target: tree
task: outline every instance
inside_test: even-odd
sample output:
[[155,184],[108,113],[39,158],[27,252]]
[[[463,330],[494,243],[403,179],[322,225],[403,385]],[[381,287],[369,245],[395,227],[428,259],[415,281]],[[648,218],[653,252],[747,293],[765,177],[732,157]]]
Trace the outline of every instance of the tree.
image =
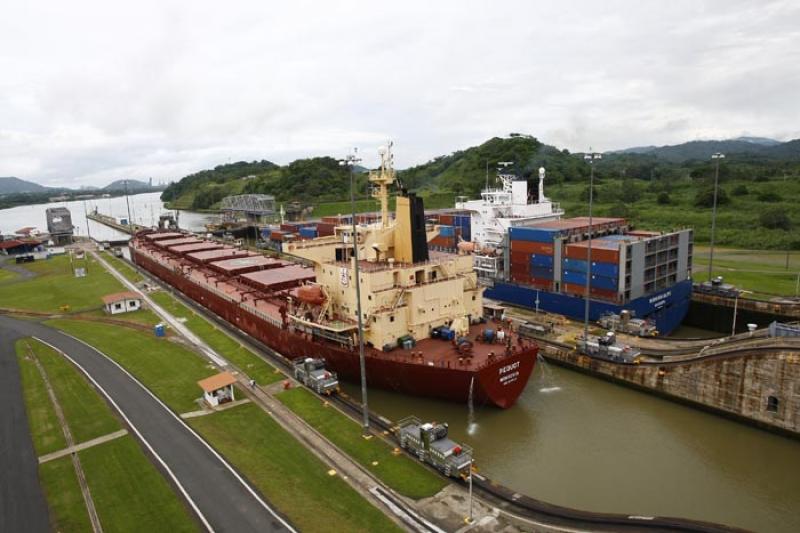
[[671,199],[668,193],[662,191],[657,197],[657,203],[660,205],[668,205],[671,203]]
[[[698,191],[695,197],[694,204],[697,207],[709,208],[713,207],[714,190],[711,186],[710,188],[702,189]],[[720,187],[718,190],[717,199],[717,205],[723,205],[728,204],[730,200],[724,189]]]
[[732,195],[737,196],[744,196],[749,194],[749,190],[746,185],[742,184],[738,184],[732,191]]
[[788,231],[792,226],[791,220],[785,210],[778,208],[773,208],[762,212],[759,218],[761,226],[770,229],[780,229]]

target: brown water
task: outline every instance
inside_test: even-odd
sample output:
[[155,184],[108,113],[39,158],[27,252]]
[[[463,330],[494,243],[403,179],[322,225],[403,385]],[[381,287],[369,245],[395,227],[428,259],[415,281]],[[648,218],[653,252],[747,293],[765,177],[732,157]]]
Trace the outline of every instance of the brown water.
[[[475,405],[474,427],[468,432],[468,407],[463,405],[432,401],[371,389],[370,408],[394,420],[413,414],[425,419],[449,422],[453,439],[473,445],[479,471],[516,490],[545,501],[581,509],[644,515],[678,516],[717,522],[758,531],[781,532],[800,532],[800,442],[778,436],[540,361],[527,387],[514,409],[504,410]],[[345,385],[347,392],[358,398],[358,387]]]

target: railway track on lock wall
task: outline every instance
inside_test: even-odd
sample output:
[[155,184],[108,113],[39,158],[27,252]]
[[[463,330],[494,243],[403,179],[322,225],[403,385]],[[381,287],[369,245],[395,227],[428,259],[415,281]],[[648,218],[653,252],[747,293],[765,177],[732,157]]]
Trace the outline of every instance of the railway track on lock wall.
[[[740,532],[745,530],[714,523],[678,518],[591,512],[551,504],[519,493],[481,474],[475,473],[473,477],[473,489],[483,500],[515,518],[533,525],[559,531],[670,531],[703,533]],[[289,361],[271,348],[238,329],[206,308],[201,306],[172,287],[167,285],[125,258],[126,263],[142,274],[151,284],[168,291],[183,303],[214,323],[236,339],[252,348],[270,363],[290,374],[292,369]],[[342,412],[359,422],[362,414],[360,403],[351,398],[333,394],[330,399]],[[395,423],[375,412],[369,412],[371,426],[379,429],[387,437],[394,433]],[[447,479],[466,487],[467,481]],[[573,349],[565,343],[556,343],[562,348]],[[423,465],[439,475],[443,475],[428,465]],[[408,455],[416,460],[416,456]]]

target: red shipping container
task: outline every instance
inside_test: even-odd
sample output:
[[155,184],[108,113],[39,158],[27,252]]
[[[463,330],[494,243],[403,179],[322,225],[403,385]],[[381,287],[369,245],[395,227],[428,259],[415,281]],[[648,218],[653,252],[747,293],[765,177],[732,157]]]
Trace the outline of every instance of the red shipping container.
[[563,292],[570,294],[582,296],[586,295],[585,294],[585,286],[577,284],[566,283],[562,283],[562,288]]
[[444,225],[453,225],[454,219],[453,215],[446,214],[443,214],[439,215],[439,224]]
[[511,250],[513,251],[524,252],[529,254],[546,255],[554,255],[554,245],[546,243],[526,241],[511,240]]
[[[604,247],[603,245],[597,246],[593,240],[592,247],[592,261],[603,262],[619,264],[619,243],[617,243],[617,248]],[[567,245],[565,257],[572,259],[588,260],[588,246],[584,242]]]
[[553,282],[552,280],[536,278],[531,276],[530,280],[530,284],[535,287],[539,289],[546,290],[551,290]]
[[331,223],[320,222],[316,226],[318,236],[322,237],[323,236],[330,236],[334,234],[335,225]]
[[511,251],[510,254],[510,259],[511,265],[524,265],[527,270],[530,266],[530,253]]
[[603,289],[597,289],[593,288],[590,288],[590,292],[593,297],[598,297],[611,300],[615,300],[618,296],[618,294],[616,291]]

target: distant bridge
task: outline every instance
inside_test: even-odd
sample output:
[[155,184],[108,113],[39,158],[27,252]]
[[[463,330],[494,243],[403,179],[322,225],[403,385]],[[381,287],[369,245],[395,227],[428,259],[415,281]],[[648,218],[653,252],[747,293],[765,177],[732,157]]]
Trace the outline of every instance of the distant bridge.
[[275,214],[275,199],[273,195],[255,194],[240,195],[228,196],[222,199],[220,209],[221,211],[229,213],[242,213],[248,216],[270,216]]

